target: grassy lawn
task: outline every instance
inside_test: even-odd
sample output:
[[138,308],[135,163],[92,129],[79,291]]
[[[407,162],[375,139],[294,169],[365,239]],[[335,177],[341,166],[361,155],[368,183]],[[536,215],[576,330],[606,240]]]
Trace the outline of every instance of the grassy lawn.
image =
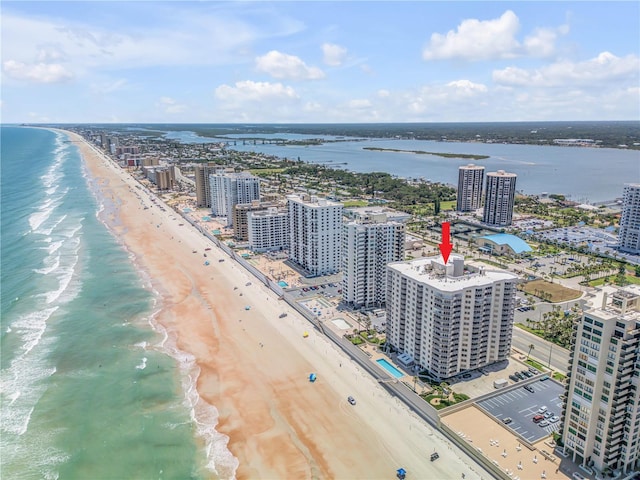
[[557,283],[553,283],[539,279],[523,284],[522,290],[527,293],[536,296],[541,297],[540,293],[549,294],[549,302],[556,303],[563,302],[579,298],[583,294],[578,290],[576,290],[565,287]]
[[[454,399],[442,398],[440,394],[432,394],[421,396],[425,401],[438,410],[445,408],[449,406],[454,405],[465,400],[469,399],[470,397],[464,394],[454,393],[453,395]],[[433,403],[431,401],[437,399],[439,400]]]
[[561,373],[559,372],[554,372],[552,375],[553,378],[561,382],[565,382],[564,381],[567,377]]
[[481,258],[479,258],[478,261],[481,262],[500,268],[507,268],[507,266],[503,264],[493,261]]
[[457,202],[456,200],[453,200],[449,201],[441,201],[441,211],[455,210]]
[[[588,284],[591,286],[600,286],[605,284],[605,279],[608,278],[607,284],[614,284],[616,276],[612,275],[613,276],[599,278],[591,281]],[[625,275],[625,277],[627,284],[640,284],[640,278],[633,275]]]
[[283,172],[286,170],[283,168],[264,168],[260,169],[249,169],[249,172],[255,175],[270,175]]
[[543,331],[542,330],[534,329],[522,323],[516,323],[515,325],[519,328],[542,338]]
[[366,200],[348,200],[343,202],[342,202],[345,208],[361,207],[366,206],[370,203]]
[[548,369],[546,367],[540,363],[532,359],[529,359],[524,362],[535,368],[541,372],[543,372]]

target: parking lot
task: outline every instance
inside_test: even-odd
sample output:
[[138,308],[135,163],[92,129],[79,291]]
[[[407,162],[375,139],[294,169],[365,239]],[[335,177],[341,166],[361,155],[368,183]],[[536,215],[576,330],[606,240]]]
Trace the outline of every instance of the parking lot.
[[478,406],[500,421],[510,417],[511,422],[506,426],[531,444],[537,442],[560,428],[560,421],[543,426],[532,421],[533,416],[537,413],[542,406],[546,407],[546,411],[560,417],[562,410],[562,402],[559,397],[564,393],[564,387],[551,379],[545,381],[535,380],[526,384],[531,386],[532,392],[525,390],[524,386],[506,392],[491,398],[478,402]]

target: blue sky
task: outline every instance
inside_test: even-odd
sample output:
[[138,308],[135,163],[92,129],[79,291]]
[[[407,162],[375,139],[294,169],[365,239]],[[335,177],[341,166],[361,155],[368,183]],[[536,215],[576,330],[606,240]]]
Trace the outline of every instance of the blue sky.
[[269,2],[19,2],[3,1],[1,21],[1,122],[200,122],[204,123],[385,122],[544,121],[563,120],[640,120],[640,2],[485,1]]

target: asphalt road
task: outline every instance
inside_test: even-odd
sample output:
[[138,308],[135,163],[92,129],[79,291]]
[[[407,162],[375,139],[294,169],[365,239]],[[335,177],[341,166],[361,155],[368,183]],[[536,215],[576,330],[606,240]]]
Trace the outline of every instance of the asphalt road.
[[514,326],[513,331],[512,347],[522,351],[525,356],[529,351],[529,347],[532,343],[535,347],[531,352],[531,358],[546,366],[550,364],[552,368],[565,373],[568,371],[569,357],[570,351]]

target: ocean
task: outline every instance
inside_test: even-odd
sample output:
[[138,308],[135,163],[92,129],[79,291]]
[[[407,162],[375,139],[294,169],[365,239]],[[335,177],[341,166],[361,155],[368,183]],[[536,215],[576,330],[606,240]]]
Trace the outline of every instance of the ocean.
[[1,127],[1,244],[0,387],[1,410],[0,441],[1,455],[0,478],[12,479],[165,479],[215,478],[215,464],[218,457],[230,457],[229,451],[221,451],[219,435],[214,430],[218,412],[199,401],[193,385],[195,375],[192,358],[175,350],[169,337],[152,319],[158,300],[140,273],[135,270],[130,255],[100,220],[99,213],[110,208],[96,197],[76,147],[63,134],[41,129]]

